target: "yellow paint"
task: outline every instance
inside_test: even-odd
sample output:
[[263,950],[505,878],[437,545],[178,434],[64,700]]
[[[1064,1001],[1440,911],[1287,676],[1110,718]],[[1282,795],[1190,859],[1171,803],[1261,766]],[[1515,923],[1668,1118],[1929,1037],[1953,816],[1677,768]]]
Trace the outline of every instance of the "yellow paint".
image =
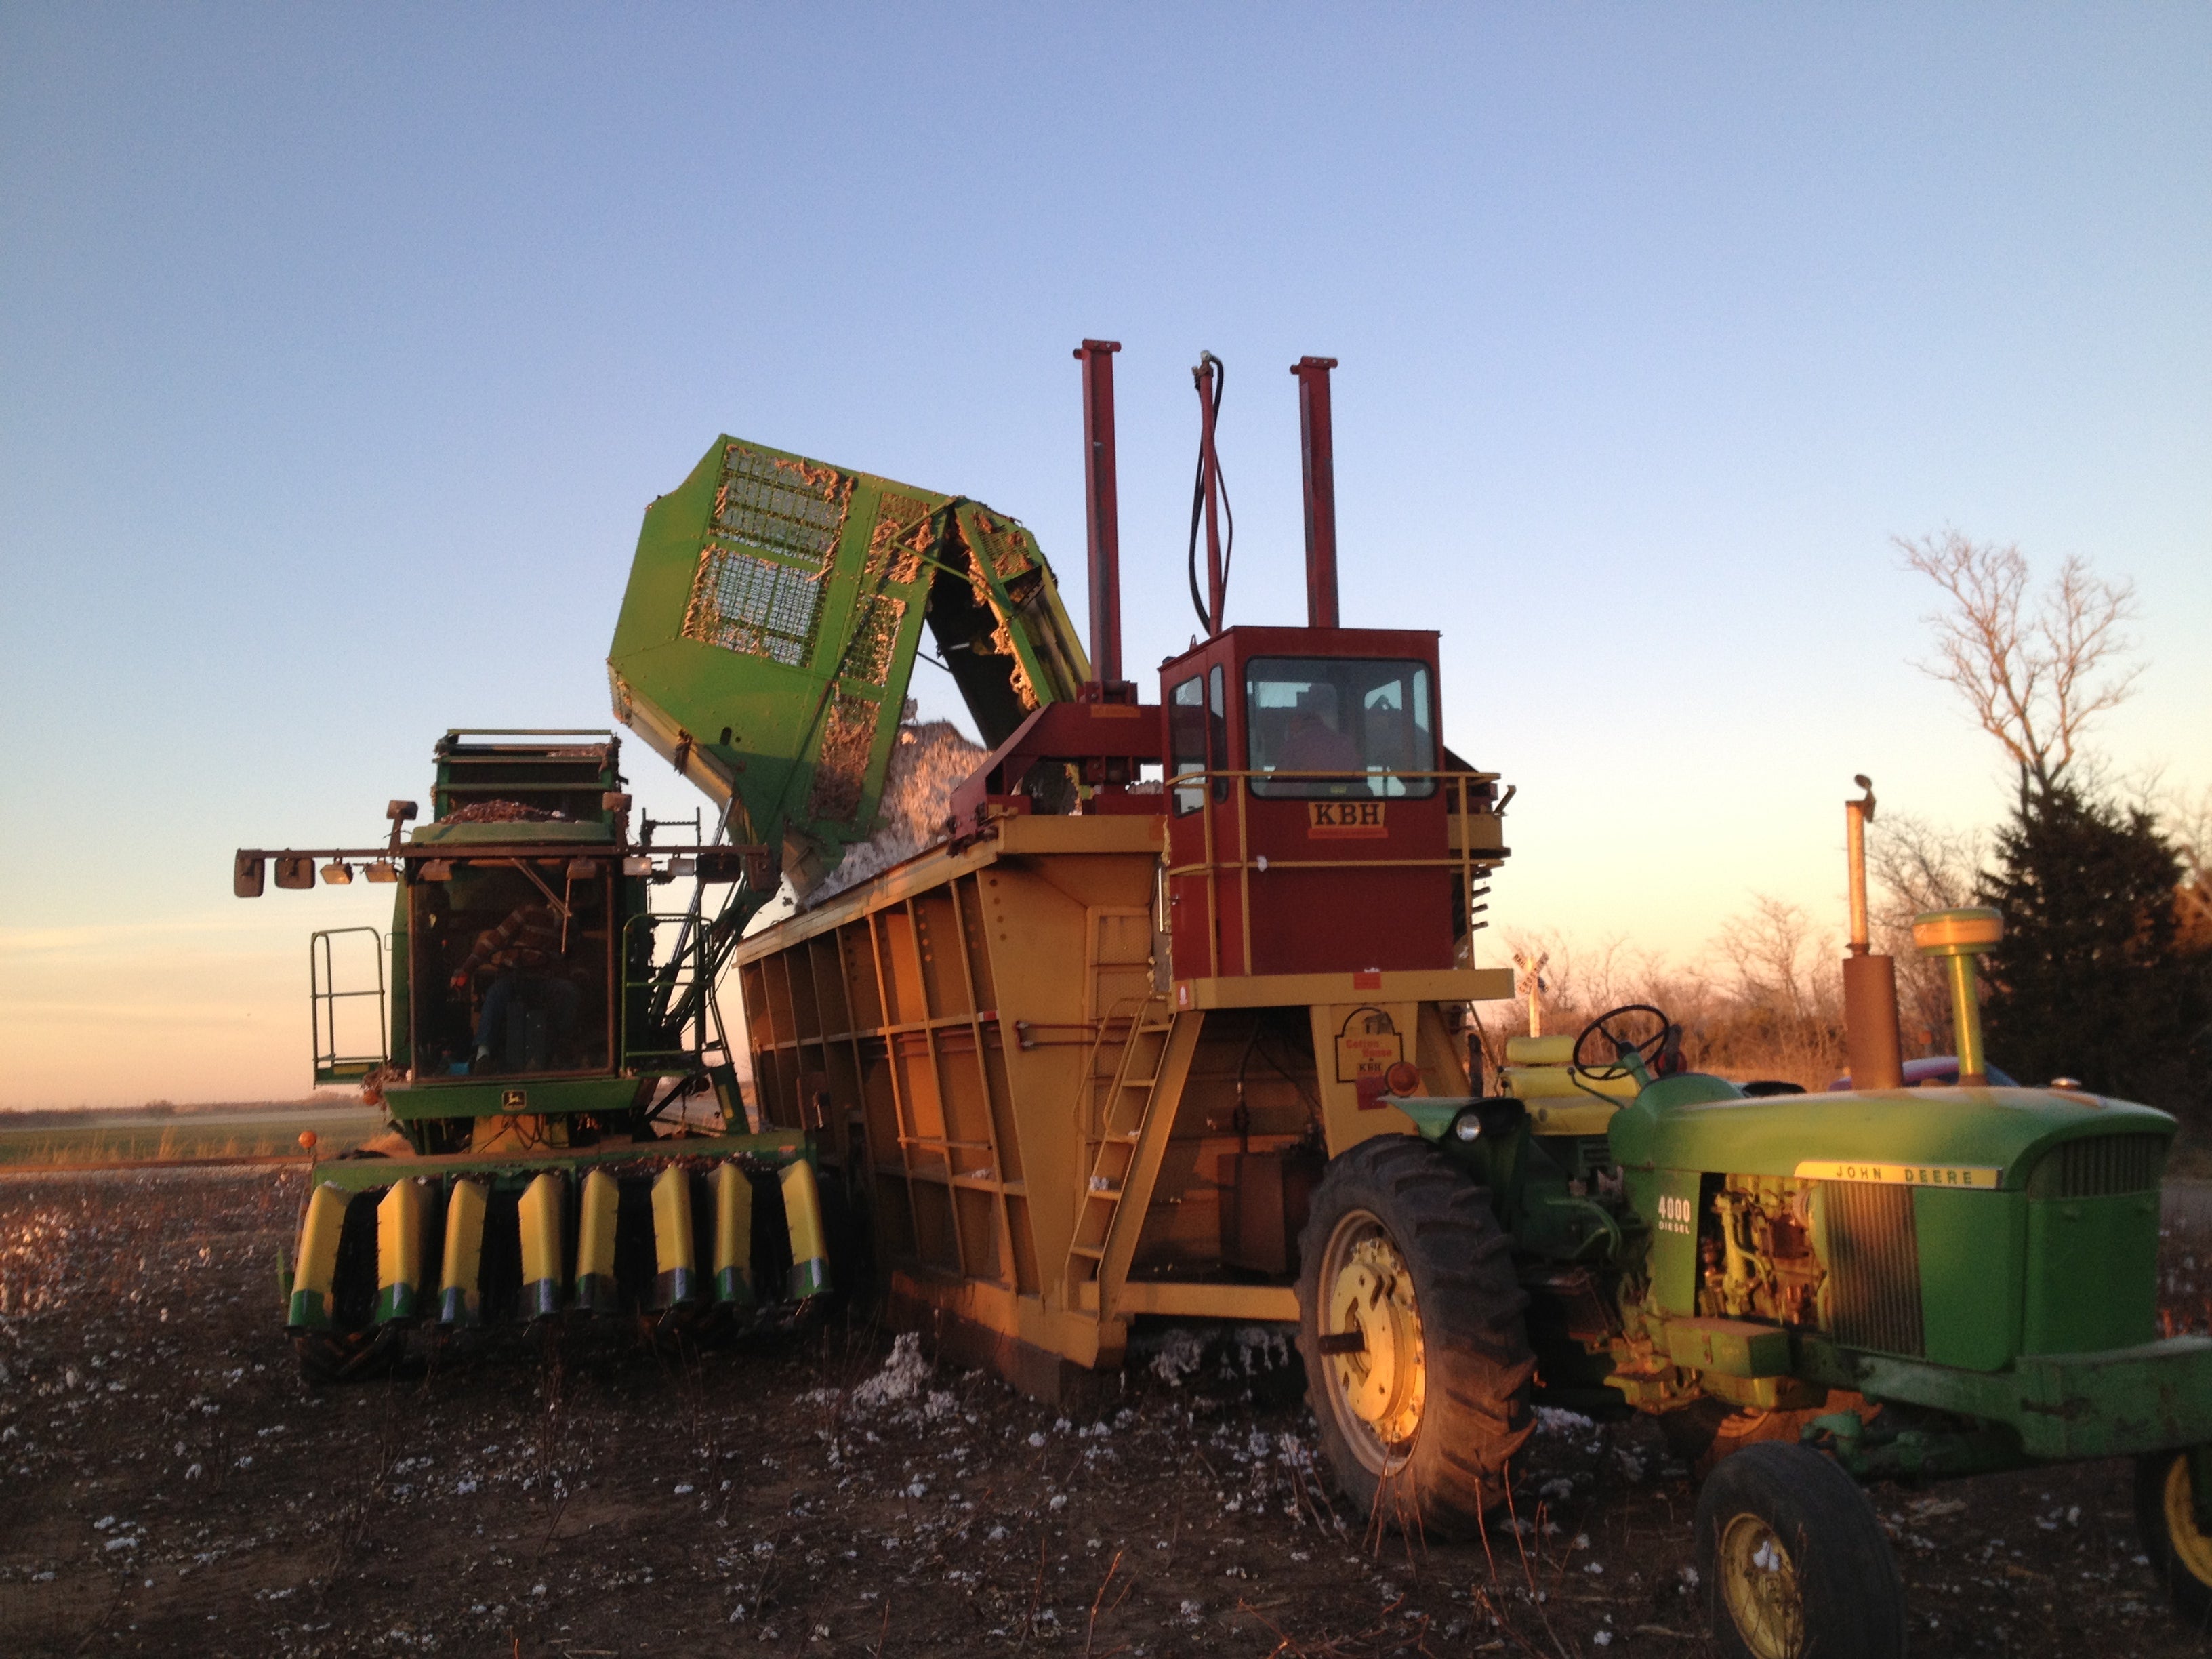
[[[1525,1101],[1552,1099],[1586,1102],[1609,1115],[1615,1103],[1624,1105],[1632,1101],[1641,1088],[1631,1076],[1601,1080],[1588,1077],[1577,1078],[1567,1066],[1507,1065],[1499,1072],[1504,1091]],[[1593,1094],[1607,1097],[1602,1100],[1593,1098]]]
[[[548,1119],[538,1115],[517,1111],[477,1118],[471,1123],[470,1151],[477,1153],[505,1153],[564,1147],[568,1144],[565,1118]],[[519,1103],[523,1100],[523,1091],[508,1091],[507,1097]]]
[[[1328,1057],[1315,1080],[1322,1109],[1328,1152],[1333,1157],[1379,1133],[1413,1133],[1413,1121],[1394,1108],[1381,1105],[1362,1110],[1356,1078],[1339,1079],[1334,1060],[1338,1036],[1354,1017],[1380,1012],[1400,1032],[1418,1028],[1420,1004],[1413,1001],[1390,1002],[1370,1000],[1309,1006],[1315,1054]],[[1334,978],[1340,985],[1350,976],[1299,976]]]
[[519,1205],[524,1305],[529,1317],[544,1317],[559,1311],[562,1285],[562,1177],[556,1172],[546,1171],[534,1178],[522,1194]]
[[466,1179],[455,1182],[448,1195],[441,1271],[441,1322],[474,1325],[481,1321],[481,1297],[478,1284],[487,1197],[483,1182]]
[[652,1192],[656,1266],[655,1305],[662,1307],[690,1300],[695,1292],[696,1266],[693,1241],[689,1171],[671,1166],[654,1179]]
[[757,1298],[750,1256],[753,1194],[750,1180],[736,1163],[726,1161],[716,1169],[714,1177],[715,1207],[714,1261],[717,1300],[748,1305]]
[[593,1169],[585,1175],[580,1191],[576,1272],[580,1285],[588,1278],[611,1281],[614,1270],[616,1228],[618,1206],[618,1189],[615,1179],[603,1170]]
[[1506,969],[1450,969],[1415,970],[1386,970],[1370,974],[1334,973],[1262,975],[1210,978],[1178,978],[1174,989],[1178,1010],[1311,1006],[1323,1003],[1357,1006],[1362,999],[1381,1005],[1401,1002],[1491,1000],[1509,1000],[1514,995],[1512,970]]
[[1797,1178],[1889,1184],[1994,1190],[1999,1186],[2002,1171],[1996,1168],[1972,1166],[1905,1165],[1864,1162],[1805,1160],[1798,1163],[1794,1172]]
[[[1445,1017],[1452,1004],[1512,996],[1510,970],[1468,968],[1176,979],[1164,949],[1160,819],[1031,815],[996,820],[957,847],[948,843],[738,944],[734,954],[763,1130],[805,1127],[830,1163],[868,1179],[894,1297],[1088,1366],[1116,1362],[1135,1315],[1293,1320],[1298,1310],[1291,1285],[1218,1285],[1200,1279],[1220,1242],[1222,1158],[1295,1145],[1318,1097],[1329,1152],[1414,1125],[1394,1107],[1359,1110],[1357,1062],[1337,1081],[1336,1037],[1354,1010],[1371,1009],[1389,1021],[1374,1061],[1408,1061],[1419,1073],[1410,1091],[1444,1098],[1468,1092],[1463,1038]],[[1286,1079],[1271,1046],[1235,1075],[1244,1045],[1241,1009],[1283,1008],[1311,1027],[1321,1077]],[[725,1298],[744,1230],[724,1208],[738,1192],[719,1171],[712,1178],[714,1296]],[[781,1176],[793,1230],[808,1212],[793,1190],[813,1172]],[[820,1248],[794,1231],[793,1252],[802,1263]]]
[[1757,1659],[1793,1659],[1802,1651],[1804,1635],[1802,1596],[1792,1560],[1782,1541],[1760,1516],[1746,1511],[1729,1518],[1721,1529],[1717,1552],[1723,1603],[1747,1650]]
[[404,1300],[411,1316],[416,1301],[423,1294],[423,1247],[428,1205],[423,1182],[418,1179],[402,1179],[388,1190],[377,1208],[378,1279],[380,1305],[392,1306]]
[[[1465,852],[1478,854],[1504,851],[1502,818],[1492,811],[1452,811],[1448,817],[1447,849],[1455,854]],[[1486,872],[1493,865],[1486,863],[1478,866]]]
[[2200,1586],[2212,1587],[2212,1537],[2197,1525],[2188,1455],[2176,1455],[2170,1464],[2162,1495],[2162,1509],[2174,1556]]
[[1505,1060],[1508,1066],[1566,1066],[1571,1063],[1575,1042],[1574,1037],[1561,1036],[1517,1036],[1508,1038],[1505,1044]]
[[1128,1315],[1146,1314],[1186,1318],[1214,1318],[1292,1322],[1300,1317],[1296,1291],[1292,1286],[1139,1280],[1124,1284],[1115,1295],[1116,1310]]
[[691,1214],[688,1171],[672,1166],[663,1170],[654,1181],[652,1192],[657,1267],[662,1273],[678,1266],[687,1268],[696,1267],[690,1219]]
[[830,1275],[818,1192],[811,1164],[803,1158],[785,1166],[779,1177],[787,1214],[787,1224],[792,1255],[791,1290],[794,1299],[828,1290]]
[[1334,1044],[1336,1079],[1340,1082],[1355,1082],[1362,1073],[1381,1073],[1403,1059],[1403,1036],[1388,1015],[1371,1008],[1362,1007],[1354,1011],[1338,1029]]
[[333,1184],[319,1184],[309,1197],[301,1227],[293,1282],[293,1324],[301,1324],[300,1298],[306,1292],[318,1298],[308,1311],[319,1307],[319,1324],[328,1324],[333,1310],[332,1288],[341,1232],[349,1196]]
[[1357,1346],[1329,1355],[1325,1375],[1329,1408],[1362,1462],[1377,1471],[1390,1467],[1419,1431],[1425,1400],[1426,1376],[1425,1334],[1409,1267],[1378,1218],[1357,1211],[1341,1221],[1328,1243],[1323,1262],[1322,1329],[1333,1338],[1357,1338]]
[[1987,908],[1972,908],[1923,914],[1916,918],[1912,929],[1915,947],[1923,954],[1946,954],[1985,951],[2002,942],[2003,929],[2002,913]]
[[1389,833],[1384,801],[1371,800],[1314,800],[1308,803],[1309,839],[1386,839]]

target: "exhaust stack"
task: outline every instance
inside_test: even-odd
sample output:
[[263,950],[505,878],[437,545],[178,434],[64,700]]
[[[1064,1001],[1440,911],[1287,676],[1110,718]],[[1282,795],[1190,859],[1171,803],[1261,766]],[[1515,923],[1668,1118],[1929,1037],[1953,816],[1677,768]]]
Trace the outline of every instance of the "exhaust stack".
[[1082,363],[1091,679],[1110,688],[1121,680],[1121,618],[1119,596],[1117,482],[1112,359],[1121,348],[1119,342],[1085,339],[1073,355]]
[[1299,382],[1299,396],[1309,627],[1333,629],[1339,627],[1336,514],[1334,486],[1333,434],[1328,374],[1339,360],[1308,356],[1290,368]]
[[1850,952],[1842,965],[1847,1062],[1854,1091],[1902,1087],[1903,1079],[1893,958],[1870,952],[1865,860],[1865,826],[1875,817],[1875,800],[1869,778],[1858,774],[1853,781],[1865,792],[1863,799],[1845,802],[1850,932]]

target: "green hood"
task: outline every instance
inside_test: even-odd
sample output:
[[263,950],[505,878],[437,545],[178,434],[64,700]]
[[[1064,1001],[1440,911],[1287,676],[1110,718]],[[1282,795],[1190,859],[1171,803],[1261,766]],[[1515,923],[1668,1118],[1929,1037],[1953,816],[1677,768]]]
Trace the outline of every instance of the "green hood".
[[2075,1091],[2008,1087],[1908,1089],[1748,1097],[1722,1079],[1687,1073],[1654,1083],[1613,1119],[1609,1139],[1614,1158],[1625,1167],[1751,1175],[1836,1176],[1839,1170],[1803,1166],[1878,1164],[1930,1171],[1931,1183],[2022,1189],[2042,1156],[2060,1142],[2119,1136],[2155,1136],[2169,1141],[2178,1127],[2173,1117],[2151,1108]]

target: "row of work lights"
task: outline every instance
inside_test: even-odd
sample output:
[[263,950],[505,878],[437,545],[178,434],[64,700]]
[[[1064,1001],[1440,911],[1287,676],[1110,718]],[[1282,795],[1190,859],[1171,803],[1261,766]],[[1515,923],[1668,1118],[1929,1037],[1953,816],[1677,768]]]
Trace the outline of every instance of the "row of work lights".
[[[325,886],[349,885],[357,876],[372,884],[395,884],[401,878],[398,864],[384,859],[355,864],[337,859],[318,867],[313,855],[275,856],[274,885],[283,890],[313,889],[319,875]],[[649,854],[628,854],[621,860],[623,875],[665,880],[696,874],[711,882],[738,879],[738,871],[720,860],[701,860],[691,855],[676,855],[658,866]],[[443,883],[453,879],[456,860],[424,860],[415,871],[417,880]],[[571,884],[596,880],[600,872],[599,861],[580,858],[567,860],[564,878]],[[504,864],[516,861],[504,859],[492,861]]]

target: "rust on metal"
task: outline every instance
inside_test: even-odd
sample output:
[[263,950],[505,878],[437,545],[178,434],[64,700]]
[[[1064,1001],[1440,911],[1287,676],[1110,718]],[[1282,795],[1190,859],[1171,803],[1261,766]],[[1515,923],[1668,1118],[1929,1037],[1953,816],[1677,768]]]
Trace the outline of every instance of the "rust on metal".
[[830,709],[807,806],[809,816],[837,822],[849,822],[860,806],[867,767],[884,707],[867,697],[847,694],[837,696]]

